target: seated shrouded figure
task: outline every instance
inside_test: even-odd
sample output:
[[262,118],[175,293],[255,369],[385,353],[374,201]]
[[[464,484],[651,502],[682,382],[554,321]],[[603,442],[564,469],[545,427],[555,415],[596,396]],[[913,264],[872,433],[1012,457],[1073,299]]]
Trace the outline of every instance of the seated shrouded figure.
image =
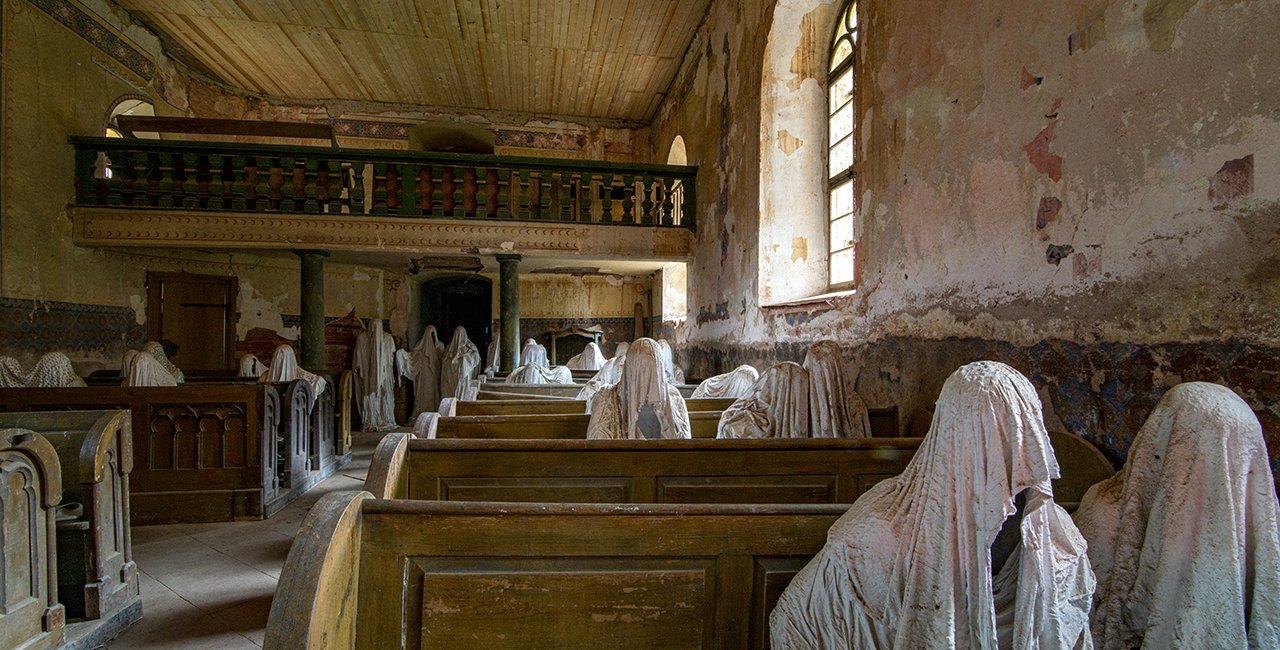
[[748,395],[738,399],[724,411],[718,425],[717,438],[809,438],[809,373],[802,367],[792,362],[785,362],[767,369],[751,388]]
[[267,368],[262,363],[255,354],[247,353],[240,356],[238,364],[238,376],[244,378],[260,378]]
[[85,387],[85,381],[76,373],[73,365],[68,356],[62,352],[51,352],[42,355],[28,375],[27,387],[39,388]]
[[521,365],[511,372],[505,383],[522,384],[573,384],[572,371],[564,366],[550,366],[546,349],[533,339],[527,339],[521,353]]
[[1073,518],[1088,542],[1088,554],[1099,581],[1091,625],[1096,648],[1103,650],[1139,648],[1280,648],[1280,547],[1275,486],[1261,427],[1250,407],[1227,387],[1198,382],[1176,385],[1160,401],[1133,440],[1125,466],[1117,475],[1091,487]]
[[[1094,583],[1083,539],[1066,512],[1053,502],[1051,480],[1060,475],[1036,392],[1028,380],[1006,364],[979,361],[960,368],[944,383],[930,430],[904,472],[869,489],[830,529],[826,545],[786,588],[770,618],[772,647],[779,650],[803,648],[933,649],[962,648],[1065,650],[1088,646],[1088,614]],[[1007,517],[1021,514],[1002,532]]]
[[711,398],[735,399],[747,396],[753,386],[760,377],[760,373],[751,365],[741,365],[732,371],[706,379],[697,386],[691,396],[692,399]]
[[667,380],[673,384],[682,385],[686,382],[682,369],[674,364],[674,356],[672,347],[669,342],[664,339],[661,339],[657,341],[660,347],[663,366],[666,374]]
[[163,368],[173,376],[176,383],[181,385],[185,380],[184,373],[169,360],[162,343],[155,341],[150,341],[143,346],[142,353],[150,355],[158,361]]
[[439,408],[440,396],[440,370],[444,347],[439,340],[435,326],[428,325],[419,341],[411,351],[397,351],[397,371],[400,376],[412,380],[414,389],[413,398],[414,410],[413,419],[424,412],[432,412]]
[[458,326],[454,331],[451,341],[445,349],[441,359],[440,370],[440,399],[450,397],[461,399],[469,381],[476,377],[481,361],[479,350],[469,339],[464,327]]
[[134,350],[128,350],[123,357],[121,371],[123,386],[132,387],[150,387],[177,386],[176,380],[152,355]]
[[679,390],[668,382],[664,374],[658,344],[651,339],[643,338],[630,345],[620,381],[602,388],[590,401],[591,414],[587,434],[590,439],[691,438],[691,430],[687,409]]
[[838,345],[830,341],[822,341],[811,346],[806,355],[803,366],[810,374],[810,415],[812,426],[812,438],[864,438],[870,436],[869,412],[863,400],[846,383]]
[[569,359],[566,365],[572,370],[598,371],[603,367],[606,361],[597,343],[593,341],[587,343],[583,351]]
[[303,380],[311,387],[311,396],[313,400],[320,396],[326,388],[327,382],[323,377],[300,368],[297,362],[296,355],[292,347],[286,344],[282,344],[277,347],[273,354],[271,362],[266,371],[261,376],[259,381],[265,383],[275,383]]
[[629,349],[629,344],[625,342],[617,344],[614,356],[608,360],[605,364],[587,383],[579,392],[575,399],[587,401],[587,412],[590,413],[590,405],[592,397],[602,388],[616,383],[620,379],[622,370],[625,364],[626,356]]

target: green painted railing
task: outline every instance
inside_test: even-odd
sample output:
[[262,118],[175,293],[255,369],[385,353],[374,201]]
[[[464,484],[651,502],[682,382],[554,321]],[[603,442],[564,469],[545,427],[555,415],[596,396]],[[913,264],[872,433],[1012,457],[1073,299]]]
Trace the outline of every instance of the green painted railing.
[[621,225],[696,228],[696,167],[634,164],[498,156],[132,139],[72,137],[76,152],[76,204],[80,206],[147,208],[221,212],[368,215],[400,217],[570,222]]

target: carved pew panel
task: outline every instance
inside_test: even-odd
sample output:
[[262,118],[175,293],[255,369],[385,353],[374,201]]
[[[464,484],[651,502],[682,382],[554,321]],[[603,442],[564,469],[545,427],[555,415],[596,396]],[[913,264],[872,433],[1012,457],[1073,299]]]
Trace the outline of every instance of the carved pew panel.
[[[473,401],[457,400],[450,402],[453,412],[445,412],[449,406],[442,400],[440,414],[447,416],[565,414],[580,414],[586,412],[586,402],[582,400],[571,400],[509,399],[511,400],[477,400]],[[691,412],[722,411],[733,403],[733,399],[700,399],[685,399],[687,409]]]
[[[435,414],[425,414],[418,422],[431,422],[421,429],[415,425],[415,435],[423,437],[480,439],[585,439],[590,416],[585,414],[481,416],[453,417],[439,417]],[[689,412],[691,433],[694,438],[715,438],[721,412],[706,412]]]
[[8,428],[0,430],[0,513],[3,517],[0,551],[0,647],[40,650],[59,646],[64,641],[65,610],[57,601],[55,510],[60,501],[62,491],[58,456],[52,445],[40,435],[27,430]]

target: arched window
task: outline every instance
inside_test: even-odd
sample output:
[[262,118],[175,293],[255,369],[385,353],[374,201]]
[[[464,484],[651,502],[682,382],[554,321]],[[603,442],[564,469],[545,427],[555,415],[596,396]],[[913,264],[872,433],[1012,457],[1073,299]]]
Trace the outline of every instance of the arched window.
[[[136,95],[126,95],[116,100],[108,112],[108,120],[103,134],[107,137],[113,137],[120,138],[124,136],[117,124],[117,119],[121,116],[155,116],[154,106],[148,98]],[[134,133],[134,137],[149,138],[158,138],[158,134],[150,133]]]
[[857,2],[851,0],[839,15],[832,41],[828,82],[828,150],[827,173],[829,236],[829,282],[832,288],[845,288],[855,283],[855,260],[857,189],[856,167],[857,133],[856,125],[857,113],[856,54],[858,41]]

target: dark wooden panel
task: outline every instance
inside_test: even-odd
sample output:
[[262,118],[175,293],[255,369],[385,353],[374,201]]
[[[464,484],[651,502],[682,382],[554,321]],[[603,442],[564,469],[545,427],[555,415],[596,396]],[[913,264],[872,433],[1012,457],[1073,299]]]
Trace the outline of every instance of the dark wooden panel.
[[634,481],[628,477],[608,478],[567,478],[528,476],[522,477],[468,478],[440,478],[439,500],[460,501],[502,501],[568,503],[625,503],[633,500]]
[[837,475],[819,475],[702,476],[658,477],[657,482],[657,502],[664,503],[805,503],[816,504],[837,502]]
[[785,589],[796,575],[808,562],[808,558],[792,557],[757,557],[754,562],[753,571],[750,638],[748,647],[755,649],[769,648],[768,617]]

